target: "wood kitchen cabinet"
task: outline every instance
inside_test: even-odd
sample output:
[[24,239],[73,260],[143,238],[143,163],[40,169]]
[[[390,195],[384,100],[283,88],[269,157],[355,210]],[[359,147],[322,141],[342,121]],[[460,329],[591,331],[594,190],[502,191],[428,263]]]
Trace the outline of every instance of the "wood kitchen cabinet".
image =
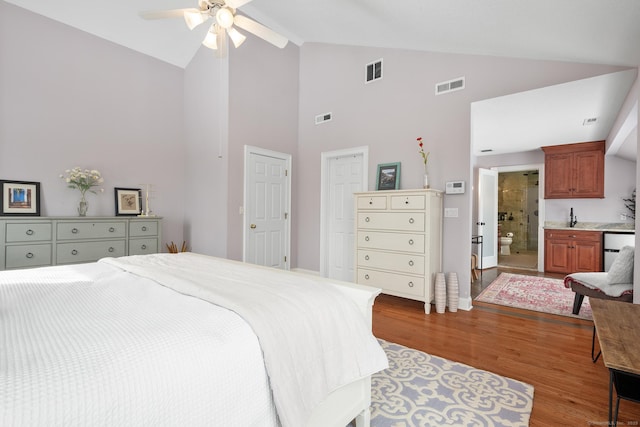
[[545,272],[563,273],[568,274],[578,272],[595,272],[603,270],[603,236],[602,232],[596,231],[560,230],[551,230],[547,229],[545,232]]
[[545,154],[545,199],[572,198],[604,198],[604,157],[605,141],[591,142],[542,147]]

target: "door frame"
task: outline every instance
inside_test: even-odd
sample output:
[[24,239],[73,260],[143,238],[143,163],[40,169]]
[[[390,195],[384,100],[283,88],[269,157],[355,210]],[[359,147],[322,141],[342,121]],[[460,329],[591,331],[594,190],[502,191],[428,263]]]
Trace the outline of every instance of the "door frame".
[[242,256],[243,262],[246,262],[247,250],[249,222],[247,212],[248,207],[247,200],[248,187],[249,183],[248,176],[248,167],[250,154],[254,154],[284,160],[286,164],[287,173],[286,188],[287,195],[285,203],[285,208],[288,215],[285,220],[285,231],[286,235],[285,242],[285,251],[286,257],[285,266],[285,270],[290,270],[291,256],[291,201],[292,197],[291,193],[292,171],[292,155],[249,145],[244,145],[244,167],[243,206],[242,210],[243,218],[243,241]]
[[539,175],[538,192],[538,199],[539,203],[538,208],[539,213],[538,220],[538,228],[537,232],[538,236],[538,272],[544,272],[544,257],[545,253],[544,249],[545,245],[544,238],[545,208],[545,200],[544,196],[545,182],[544,178],[545,174],[544,163],[532,164],[508,166],[504,166],[492,167],[491,169],[498,171],[498,173],[507,172],[516,172],[532,170],[538,170]]
[[[497,267],[498,263],[498,256],[499,246],[497,237],[498,233],[497,218],[498,190],[499,186],[498,181],[498,176],[499,172],[493,168],[478,168],[478,186],[476,235],[483,236],[482,243],[479,253],[481,256],[479,260],[482,269]],[[483,175],[495,177],[495,183],[488,190],[483,184]],[[493,207],[494,222],[489,221],[484,215],[485,207]],[[489,190],[493,193],[491,198],[495,200],[495,207],[484,201]],[[490,241],[494,245],[490,248],[492,255],[487,255],[486,246]],[[487,238],[488,231],[496,231],[492,239]]]
[[324,277],[328,277],[328,259],[329,255],[328,250],[328,238],[327,234],[329,229],[329,212],[331,211],[330,200],[330,193],[329,158],[357,155],[362,154],[362,181],[364,185],[363,191],[368,191],[369,185],[368,178],[369,146],[362,146],[348,149],[324,152],[321,153],[321,194],[320,217],[320,275]]

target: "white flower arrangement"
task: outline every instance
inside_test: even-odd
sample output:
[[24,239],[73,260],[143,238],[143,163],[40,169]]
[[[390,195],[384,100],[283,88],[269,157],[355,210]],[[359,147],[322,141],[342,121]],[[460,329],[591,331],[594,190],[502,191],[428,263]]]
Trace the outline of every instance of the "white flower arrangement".
[[104,189],[100,188],[99,190],[93,190],[93,188],[98,186],[104,182],[100,172],[96,170],[83,169],[79,167],[65,170],[65,174],[61,174],[60,178],[64,179],[70,188],[79,190],[84,198],[86,192],[88,191],[95,194],[97,191],[104,192]]

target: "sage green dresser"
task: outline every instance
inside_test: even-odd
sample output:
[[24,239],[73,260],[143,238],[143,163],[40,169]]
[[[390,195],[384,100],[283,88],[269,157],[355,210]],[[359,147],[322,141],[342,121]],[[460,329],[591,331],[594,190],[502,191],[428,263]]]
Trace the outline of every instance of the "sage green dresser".
[[0,217],[0,270],[92,262],[104,257],[115,257],[156,253],[161,251],[161,217]]

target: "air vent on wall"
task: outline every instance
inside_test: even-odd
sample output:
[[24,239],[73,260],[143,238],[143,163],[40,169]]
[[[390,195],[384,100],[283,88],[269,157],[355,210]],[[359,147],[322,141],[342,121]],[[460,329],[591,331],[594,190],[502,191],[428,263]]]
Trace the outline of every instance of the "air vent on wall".
[[461,77],[455,79],[435,84],[435,94],[438,95],[455,91],[465,89],[465,77]]
[[583,126],[586,126],[595,124],[597,121],[597,117],[590,117],[592,118],[588,118],[584,119],[583,124]]
[[327,122],[332,120],[332,113],[330,112],[322,114],[316,116],[315,119],[315,123],[316,125]]
[[382,59],[373,62],[366,65],[365,72],[365,83],[369,83],[373,81],[378,80],[382,78]]

